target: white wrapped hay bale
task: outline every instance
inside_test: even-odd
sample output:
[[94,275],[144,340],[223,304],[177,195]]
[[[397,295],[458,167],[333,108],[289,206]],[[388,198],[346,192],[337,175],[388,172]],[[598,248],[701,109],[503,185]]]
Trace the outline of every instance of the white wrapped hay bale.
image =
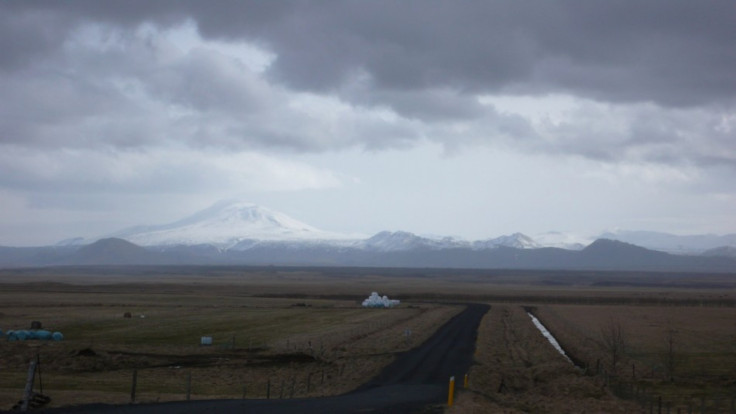
[[372,292],[368,298],[363,301],[362,306],[372,308],[388,308],[400,305],[400,300],[394,300],[390,299],[385,295],[381,296],[376,292]]

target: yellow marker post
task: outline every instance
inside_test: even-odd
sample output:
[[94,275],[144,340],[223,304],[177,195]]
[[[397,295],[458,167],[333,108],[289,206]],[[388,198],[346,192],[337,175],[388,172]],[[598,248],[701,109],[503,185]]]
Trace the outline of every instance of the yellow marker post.
[[450,376],[448,395],[448,407],[450,407],[453,405],[454,395],[455,382],[455,378],[453,375],[451,378]]
[[466,373],[464,377],[464,388],[468,388],[469,379],[469,375]]

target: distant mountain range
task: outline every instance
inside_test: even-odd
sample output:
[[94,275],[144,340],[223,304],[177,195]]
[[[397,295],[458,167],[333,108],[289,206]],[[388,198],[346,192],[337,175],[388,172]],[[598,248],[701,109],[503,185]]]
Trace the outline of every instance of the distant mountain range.
[[[658,232],[640,231],[618,231],[616,232],[607,232],[600,235],[599,238],[605,238],[617,240],[646,247],[650,249],[663,251],[678,254],[696,254],[708,252],[710,254],[717,253],[719,248],[736,248],[736,234],[718,235],[676,235]],[[732,251],[731,256],[734,256]]]
[[608,233],[586,245],[577,238],[560,233],[549,233],[533,238],[520,233],[483,240],[469,241],[448,237],[425,237],[402,231],[382,232],[370,237],[334,233],[323,231],[284,215],[253,204],[236,201],[219,202],[209,208],[184,219],[165,225],[136,227],[120,231],[96,241],[68,239],[54,246],[34,247],[0,247],[0,267],[70,265],[282,265],[462,268],[604,270],[639,271],[736,272],[736,235],[718,236],[678,236],[648,232],[626,232]]

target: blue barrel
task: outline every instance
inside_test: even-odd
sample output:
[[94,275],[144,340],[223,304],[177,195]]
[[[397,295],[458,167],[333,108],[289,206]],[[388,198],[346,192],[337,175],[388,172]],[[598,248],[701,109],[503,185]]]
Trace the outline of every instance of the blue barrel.
[[15,336],[18,341],[24,341],[28,339],[28,332],[24,330],[19,330],[14,332]]
[[62,341],[64,337],[62,333],[60,332],[54,332],[52,335],[52,339],[55,341]]

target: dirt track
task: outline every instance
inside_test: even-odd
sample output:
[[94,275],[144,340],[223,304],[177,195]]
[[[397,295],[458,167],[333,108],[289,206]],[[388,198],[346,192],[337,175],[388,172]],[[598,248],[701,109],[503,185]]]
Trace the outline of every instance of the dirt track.
[[253,413],[290,414],[319,412],[324,413],[404,413],[424,410],[426,406],[443,402],[446,398],[446,386],[451,375],[460,380],[472,364],[478,325],[490,307],[486,305],[469,305],[465,310],[446,323],[431,337],[420,346],[402,354],[376,377],[354,392],[337,397],[306,399],[278,400],[216,400],[130,405],[92,405],[59,408],[45,411],[52,414],[71,413],[81,414],[94,413],[146,414],[151,413],[176,414],[208,412],[229,413],[244,412]]

